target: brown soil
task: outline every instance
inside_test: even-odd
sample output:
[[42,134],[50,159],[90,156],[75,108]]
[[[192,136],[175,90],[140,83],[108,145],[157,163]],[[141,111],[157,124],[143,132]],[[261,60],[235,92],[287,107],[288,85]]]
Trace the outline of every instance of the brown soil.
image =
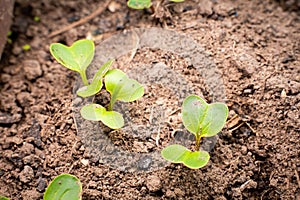
[[[79,177],[83,184],[83,199],[296,199],[300,199],[300,64],[300,21],[297,1],[286,4],[282,1],[247,1],[243,0],[229,1],[194,0],[179,4],[165,3],[159,6],[154,2],[155,14],[152,10],[138,11],[129,9],[124,0],[113,0],[109,7],[99,16],[84,24],[52,38],[47,37],[50,33],[86,16],[105,3],[101,1],[56,1],[52,0],[30,1],[16,0],[12,30],[12,44],[7,44],[0,64],[0,194],[15,199],[41,199],[48,183],[56,176],[62,173],[70,173]],[[97,44],[114,34],[137,27],[159,27],[173,30],[188,35],[200,44],[221,71],[227,98],[226,102],[230,110],[229,121],[219,138],[215,147],[210,153],[211,159],[207,166],[198,170],[191,170],[179,164],[172,164],[154,171],[142,173],[121,171],[109,167],[93,157],[82,139],[77,133],[72,111],[73,87],[77,75],[54,62],[48,50],[50,42],[62,42],[69,45],[78,39],[84,38],[89,35],[94,35]],[[187,75],[191,74],[190,79],[204,96],[211,100],[205,89],[201,88],[201,81],[194,80],[194,70],[174,55],[148,49],[138,50],[132,62],[148,62],[144,55],[148,53],[158,61],[171,66]],[[141,152],[156,149],[155,136],[144,141],[131,140],[129,146],[115,135],[111,135],[117,144],[130,151]],[[169,100],[170,104],[177,100],[172,97],[168,98],[166,89],[161,97],[149,94],[161,86],[153,85],[144,98],[162,102]],[[172,113],[174,119],[170,126],[163,129],[165,140],[176,128],[178,113]],[[150,111],[146,109],[133,115],[139,116],[143,115],[145,122],[149,121]],[[31,49],[26,51],[21,48],[26,44],[30,44]],[[35,16],[40,17],[40,21],[34,21]],[[175,68],[182,62],[182,68]],[[158,142],[163,143],[163,138]]]

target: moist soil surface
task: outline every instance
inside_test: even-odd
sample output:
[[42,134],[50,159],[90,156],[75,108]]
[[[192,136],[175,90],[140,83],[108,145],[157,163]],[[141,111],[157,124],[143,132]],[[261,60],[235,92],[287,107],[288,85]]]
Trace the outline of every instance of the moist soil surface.
[[[296,1],[253,1],[235,0],[215,1],[205,0],[180,3],[159,2],[154,0],[152,9],[142,10],[133,10],[128,8],[125,0],[98,1],[94,0],[82,1],[56,1],[52,0],[30,1],[17,0],[15,4],[11,41],[7,44],[1,60],[0,71],[0,195],[6,196],[12,199],[42,199],[46,187],[53,178],[62,173],[70,173],[77,176],[83,184],[83,199],[276,199],[300,199],[300,49],[300,29],[299,6]],[[211,158],[207,166],[198,170],[192,170],[180,164],[171,164],[146,172],[132,172],[116,169],[94,157],[88,146],[78,134],[73,109],[73,86],[78,79],[77,75],[55,62],[48,51],[50,43],[59,42],[70,45],[76,40],[92,36],[97,46],[107,38],[119,33],[123,33],[134,28],[148,28],[156,27],[177,32],[191,38],[204,48],[207,55],[216,65],[222,77],[226,95],[225,101],[230,111],[227,123],[210,154]],[[180,105],[172,92],[161,84],[146,85],[144,98],[129,105],[133,120],[145,123],[151,122],[151,105],[158,103],[166,104],[166,121],[160,130],[149,136],[141,139],[126,133],[111,132],[107,134],[114,144],[127,151],[141,153],[152,151],[158,151],[176,136],[176,130],[182,127],[180,115]],[[197,94],[203,96],[211,103],[212,99],[203,82],[204,77],[197,79],[195,67],[186,62],[178,55],[156,49],[143,48],[133,52],[125,62],[122,57],[116,61],[115,68],[123,68],[122,63],[162,63],[180,73],[196,87]],[[54,36],[50,37],[52,32],[63,28],[89,15],[100,7],[104,8],[102,13],[76,27]],[[30,44],[30,49],[22,48],[26,44]],[[101,102],[101,96],[96,98]]]

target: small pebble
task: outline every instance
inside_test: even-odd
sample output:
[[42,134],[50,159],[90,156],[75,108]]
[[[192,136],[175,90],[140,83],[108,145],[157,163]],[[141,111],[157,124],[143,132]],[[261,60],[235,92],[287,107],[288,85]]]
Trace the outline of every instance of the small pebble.
[[37,189],[39,192],[43,192],[47,186],[46,180],[43,178],[39,178],[38,181],[37,185]]
[[89,160],[85,159],[81,159],[81,163],[85,166],[87,166],[89,164]]
[[241,153],[244,155],[248,154],[247,153],[247,147],[246,146],[242,146],[241,149]]
[[242,92],[245,94],[252,94],[252,92],[253,94],[252,89],[246,89]]
[[25,77],[29,80],[33,80],[41,76],[42,74],[42,69],[39,62],[35,60],[25,60],[23,63],[23,68],[25,73]]
[[26,183],[30,182],[34,177],[34,172],[32,168],[30,166],[26,165],[23,170],[19,175],[19,178],[21,182]]
[[159,177],[154,175],[152,175],[148,177],[146,181],[146,185],[149,191],[151,192],[155,192],[161,189],[161,181]]

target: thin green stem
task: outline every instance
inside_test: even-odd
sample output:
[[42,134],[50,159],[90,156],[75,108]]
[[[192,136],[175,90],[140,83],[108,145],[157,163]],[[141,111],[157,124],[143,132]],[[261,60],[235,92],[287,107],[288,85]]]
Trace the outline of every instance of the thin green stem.
[[108,111],[112,111],[115,103],[117,101],[115,99],[111,97],[111,100],[108,106]]
[[200,149],[201,135],[202,129],[200,127],[199,133],[198,131],[196,135],[196,139],[195,150],[197,151],[201,150]]
[[200,145],[201,137],[199,136],[200,137],[196,137],[196,139],[195,150],[198,151],[200,150]]
[[108,111],[112,111],[113,105],[112,106],[112,102],[111,100],[108,106]]
[[89,85],[89,83],[87,79],[86,73],[85,72],[81,72],[80,75],[82,79],[84,85],[87,86]]

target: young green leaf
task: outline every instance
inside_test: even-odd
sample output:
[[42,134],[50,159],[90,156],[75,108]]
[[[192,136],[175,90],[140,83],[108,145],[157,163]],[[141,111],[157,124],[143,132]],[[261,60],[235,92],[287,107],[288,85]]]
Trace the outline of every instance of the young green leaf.
[[161,152],[161,155],[167,160],[174,163],[182,163],[186,166],[192,169],[198,169],[205,166],[208,162],[210,158],[209,153],[205,151],[197,151],[193,152],[189,150],[183,146],[176,144],[165,147]]
[[150,8],[151,4],[151,0],[128,0],[127,4],[128,6],[129,7],[135,9],[141,10],[146,8]]
[[184,2],[186,0],[170,0],[168,1],[179,3],[180,2]]
[[50,51],[53,57],[61,64],[69,69],[77,72],[80,73],[82,79],[84,84],[88,86],[88,82],[86,76],[86,70],[89,65],[92,61],[94,56],[94,49],[95,49],[93,41],[85,39],[81,40],[79,40],[75,42],[69,47],[59,43],[54,43],[50,45]]
[[100,91],[103,85],[103,84],[102,80],[105,75],[111,66],[113,62],[113,60],[109,60],[101,66],[99,70],[98,70],[94,76],[92,81],[90,85],[86,86],[85,86],[81,88],[77,91],[77,95],[78,95],[84,98],[95,95],[97,93]]
[[208,104],[201,98],[199,96],[191,95],[184,100],[182,110],[182,118],[184,126],[197,137],[210,137],[215,135],[222,130],[223,126],[225,125],[228,114],[228,107],[223,103],[216,103]]
[[46,200],[52,200],[56,199],[65,200],[81,200],[82,190],[82,186],[80,180],[76,177],[72,175],[68,174],[62,174],[54,178],[54,180],[50,183],[45,192],[44,195],[43,199]]
[[11,200],[9,198],[2,196],[0,196],[0,200]]
[[105,83],[106,89],[111,95],[111,99],[110,103],[109,110],[112,110],[114,103],[118,100],[126,102],[131,102],[136,100],[140,98],[144,95],[144,89],[142,85],[135,80],[131,79],[128,78],[125,73],[120,70],[116,69],[115,69],[108,71],[108,72],[105,77]]
[[88,104],[81,108],[80,112],[82,117],[87,120],[96,121],[100,121],[107,126],[112,129],[117,129],[121,128],[124,124],[124,120],[121,114],[115,111],[106,111],[106,109],[102,106],[98,104]]

